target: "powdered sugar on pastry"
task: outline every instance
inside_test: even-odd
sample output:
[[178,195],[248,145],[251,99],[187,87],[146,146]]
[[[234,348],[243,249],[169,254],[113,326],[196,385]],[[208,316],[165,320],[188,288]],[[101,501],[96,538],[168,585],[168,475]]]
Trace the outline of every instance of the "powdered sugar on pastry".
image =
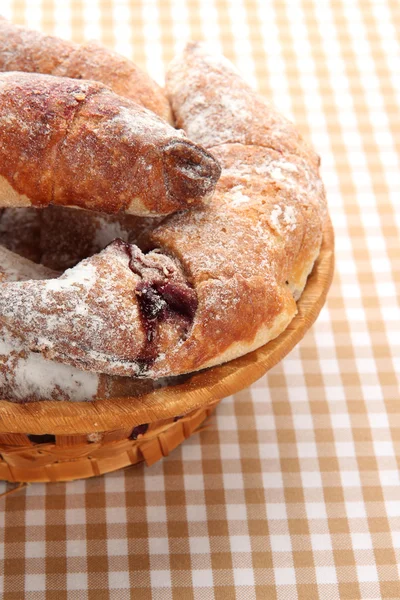
[[[0,397],[10,401],[55,400],[83,401],[92,399],[97,395],[100,375],[79,370],[68,365],[47,360],[39,353],[30,352],[21,338],[10,331],[4,325],[0,323]],[[0,247],[0,259],[3,281],[34,280],[55,277],[59,274],[36,264]]]
[[270,222],[273,228],[280,232],[281,232],[284,227],[287,227],[289,231],[294,231],[296,228],[296,220],[295,211],[293,206],[286,206],[282,209],[281,205],[275,205],[270,215]]
[[270,215],[270,221],[273,227],[278,230],[280,229],[279,220],[279,216],[280,218],[283,213],[282,209],[279,205],[275,205]]
[[219,62],[200,44],[189,44],[181,56],[174,60],[167,75],[167,88],[178,125],[211,150],[222,164],[221,177],[210,205],[183,215],[172,216],[154,230],[151,240],[179,258],[194,285],[198,295],[198,307],[191,334],[188,339],[155,362],[152,373],[170,372],[177,368],[190,370],[219,363],[245,353],[265,343],[283,330],[297,312],[295,301],[301,293],[320,247],[326,210],[324,190],[318,172],[319,159],[298,134],[293,125],[276,112],[249,88],[224,61]]
[[72,285],[86,288],[89,290],[94,286],[97,280],[97,272],[95,266],[89,262],[82,262],[72,269],[67,269],[62,278],[49,280],[44,287],[44,293],[53,292],[59,292],[70,289]]
[[127,99],[114,94],[110,89],[96,82],[24,72],[0,73],[0,206],[36,206],[42,208],[51,204],[69,205],[109,213],[127,212],[139,215],[165,215],[197,204],[209,199],[213,192],[220,173],[219,165],[207,151],[185,137],[184,132],[176,130],[152,112]]
[[110,359],[117,360],[125,356],[125,347],[138,350],[143,345],[144,333],[140,326],[137,304],[133,293],[136,283],[136,277],[129,269],[127,259],[111,249],[80,263],[56,280],[44,281],[29,281],[3,284],[0,290],[0,305],[1,319],[10,329],[23,337],[31,350],[40,351],[47,359],[60,358],[77,366],[81,363],[93,370],[102,371]]
[[295,228],[296,230],[296,220],[295,211],[293,206],[285,206],[284,209],[284,213],[283,218],[285,223],[288,227],[290,231],[294,231]]
[[116,240],[101,253],[83,261],[57,279],[3,283],[0,287],[0,319],[12,332],[22,337],[26,346],[31,350],[41,352],[45,358],[56,360],[97,372],[131,376],[139,374],[150,364],[159,353],[159,349],[175,345],[189,329],[196,309],[197,302],[195,292],[187,283],[177,263],[161,253],[153,252],[145,255],[135,246]]
[[41,354],[31,352],[24,346],[23,342],[1,325],[0,330],[1,334],[0,341],[0,398],[11,401],[54,400],[83,401],[92,400],[97,394],[99,382],[99,375],[85,371],[81,371],[71,366],[45,359]]
[[189,137],[196,140],[207,148],[214,148],[216,145],[235,142],[268,147],[305,157],[308,161],[318,165],[318,158],[301,137],[293,125],[250,88],[226,59],[209,53],[206,46],[195,43],[189,43],[181,55],[172,60],[167,73],[166,82],[177,126],[184,128]]
[[[241,205],[244,203],[249,202],[250,198],[243,193],[242,190],[242,186],[235,186],[231,191],[230,195],[231,201],[231,205],[232,207],[236,207]],[[228,193],[227,196],[228,198]]]
[[165,218],[146,238],[146,247],[154,250],[146,254],[120,240],[62,276],[57,283],[25,282],[0,286],[0,317],[10,329],[19,333],[30,347],[61,362],[109,374],[155,378],[185,373],[217,364],[249,352],[281,333],[296,313],[296,303],[319,251],[326,210],[324,190],[318,172],[319,159],[303,140],[292,125],[252,91],[226,63],[209,56],[201,45],[190,44],[182,56],[174,61],[167,77],[167,88],[179,127],[183,127],[195,140],[208,146],[222,166],[222,174],[210,203]]
[[[0,324],[0,398],[13,402],[25,402],[55,400],[74,401],[91,401],[100,397],[131,396],[149,392],[162,386],[179,382],[172,379],[162,381],[140,380],[124,377],[112,377],[79,369],[72,366],[44,358],[41,353],[30,351],[23,338],[11,332],[4,324]],[[34,280],[56,277],[58,274],[8,251],[0,247],[3,281]],[[49,319],[55,318],[49,315]]]

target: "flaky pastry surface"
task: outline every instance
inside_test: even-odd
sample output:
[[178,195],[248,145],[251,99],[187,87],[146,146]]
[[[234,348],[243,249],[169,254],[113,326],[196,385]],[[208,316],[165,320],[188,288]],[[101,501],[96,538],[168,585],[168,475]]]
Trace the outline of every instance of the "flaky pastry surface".
[[[281,333],[296,314],[296,305],[320,249],[326,212],[325,193],[318,171],[319,158],[303,140],[294,126],[247,86],[227,61],[209,54],[201,44],[189,44],[181,56],[174,60],[167,74],[167,89],[177,126],[183,128],[194,142],[201,144],[221,163],[222,173],[210,203],[166,217],[153,226],[144,226],[144,238],[127,236],[109,245],[97,255],[85,259],[57,279],[3,283],[0,290],[0,318],[10,332],[22,337],[28,348],[39,352],[48,360],[57,361],[82,370],[123,377],[156,378],[183,374],[225,362],[261,346]],[[85,243],[91,246],[96,235],[96,226]],[[129,243],[137,241],[143,251]],[[73,332],[66,325],[73,320]]]

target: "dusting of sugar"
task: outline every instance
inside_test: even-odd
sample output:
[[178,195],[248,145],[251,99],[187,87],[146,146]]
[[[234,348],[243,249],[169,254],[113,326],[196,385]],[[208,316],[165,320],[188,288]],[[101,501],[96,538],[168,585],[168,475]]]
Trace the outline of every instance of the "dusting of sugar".
[[69,288],[73,285],[78,285],[90,288],[97,282],[97,273],[95,267],[89,262],[81,262],[73,268],[66,271],[60,278],[51,280],[46,283],[44,290],[54,292],[71,289]]
[[[165,226],[166,236],[158,238],[157,228],[152,241],[161,239],[160,248],[179,258],[196,286],[207,283],[207,293],[201,300],[202,317],[208,325],[215,314],[213,335],[223,335],[227,317],[236,319],[239,303],[253,310],[252,286],[268,300],[269,293],[273,299],[278,278],[282,279],[282,269],[291,270],[288,257],[303,232],[302,228],[293,236],[287,234],[297,229],[296,210],[301,217],[301,207],[295,209],[288,201],[309,206],[315,202],[316,176],[307,165],[298,167],[290,162],[290,153],[302,155],[290,125],[273,111],[260,109],[265,106],[244,86],[236,83],[225,63],[205,53],[204,68],[192,67],[185,82],[187,72],[181,64],[179,77],[172,84],[172,97],[178,89],[177,107],[181,124],[195,140],[210,148],[232,141],[254,146],[261,145],[275,156],[274,147],[285,160],[266,160],[265,164],[238,166],[237,172],[231,172],[232,181],[219,188],[209,206],[172,217]],[[123,361],[113,345],[105,350],[106,320],[112,323],[115,345],[120,341],[119,336],[126,330],[131,337],[138,333],[138,316],[132,313],[130,320],[114,323],[115,318],[126,309],[124,304],[119,305],[116,292],[125,292],[135,281],[117,278],[118,264],[124,262],[127,271],[127,259],[110,250],[108,255],[111,259],[102,273],[91,273],[87,262],[57,280],[44,285],[44,292],[39,298],[42,303],[42,318],[49,307],[57,310],[59,319],[35,320],[33,334],[44,331],[43,336],[39,335],[39,343],[48,348],[56,338],[55,334],[61,324],[66,343],[73,348],[77,345],[67,328],[71,321],[79,332],[79,344],[83,338],[88,347],[85,359],[100,370],[107,360],[106,372],[119,374],[118,369],[133,373],[136,364]],[[129,121],[122,111],[113,121],[123,123],[122,132],[147,134],[143,123]],[[163,346],[156,361],[169,360],[171,353],[177,353],[186,343],[180,338],[168,347],[168,353]],[[96,242],[102,245],[107,236],[124,237],[111,227],[109,231],[102,231]],[[258,181],[254,185],[254,174],[264,175],[276,182],[275,186]],[[35,313],[35,297],[26,311],[26,320],[30,319],[30,310]],[[92,306],[101,299],[101,311],[93,315]],[[49,294],[50,305],[44,293],[70,291],[62,296]],[[247,288],[240,288],[237,280],[246,280]],[[30,357],[26,361],[28,369],[35,362]],[[208,81],[206,99],[204,92],[204,78]],[[68,378],[61,375],[64,386],[68,387]],[[278,240],[271,228],[275,229],[282,237]],[[163,301],[159,299],[156,308],[161,310]],[[39,383],[33,375],[32,385]],[[165,240],[172,240],[169,248]],[[16,306],[20,302],[16,294]],[[143,166],[149,171],[150,164]],[[248,181],[243,185],[244,175]],[[314,194],[308,196],[309,188]]]
[[278,205],[274,205],[273,209],[270,215],[270,221],[272,225],[275,229],[279,231],[280,229],[280,225],[279,218],[282,214],[282,208]]
[[110,246],[101,253],[83,261],[56,280],[46,281],[30,281],[7,283],[0,287],[0,303],[2,319],[10,329],[17,331],[24,339],[27,347],[34,351],[40,351],[46,359],[55,359],[78,368],[82,366],[90,371],[100,371],[110,362],[116,366],[117,359],[125,359],[127,352],[135,353],[141,348],[144,332],[138,326],[138,307],[132,294],[137,278],[130,269],[128,257],[124,251]]
[[87,316],[89,312],[89,307],[82,304],[80,306],[79,303],[76,307],[76,314],[79,315],[83,316]]
[[[288,182],[292,181],[292,177],[288,176],[288,174],[298,174],[298,166],[288,162],[269,160],[262,164],[253,168],[255,172],[260,175],[266,175],[270,177],[275,180]],[[297,181],[298,180],[293,180],[296,184]]]
[[14,382],[16,391],[22,398],[32,396],[38,398],[47,399],[59,395],[67,397],[69,401],[86,401],[91,400],[96,396],[98,387],[98,374],[81,371],[71,366],[44,359],[40,354],[34,353],[29,353],[25,359],[20,359],[16,369]]
[[293,163],[286,161],[279,161],[277,164],[280,168],[286,170],[290,172],[297,173],[298,171],[298,166]]
[[[97,393],[100,375],[79,370],[74,367],[51,361],[46,359],[39,353],[30,352],[25,346],[23,339],[8,330],[5,325],[0,324],[0,397],[13,401],[44,400],[55,399],[74,401],[84,401],[94,399]],[[2,262],[1,267],[5,280],[10,281],[26,280],[28,275],[33,281],[55,274],[51,270],[36,264],[1,247],[0,254]],[[48,319],[56,327],[58,319],[55,315],[49,315]]]
[[242,189],[243,186],[235,186],[227,195],[227,197],[231,199],[230,203],[232,207],[238,207],[242,205],[244,203],[248,203],[250,200],[249,196],[243,194]]
[[[198,54],[202,54],[207,62],[207,64],[216,69],[222,72],[227,71],[234,73],[236,75],[240,76],[239,72],[235,65],[224,56],[219,54],[210,52],[206,46],[207,45],[199,45],[197,49]],[[182,57],[179,59],[182,60]]]
[[94,399],[97,393],[100,375],[92,373],[81,371],[73,367],[45,359],[41,354],[28,351],[20,339],[2,327],[0,331],[0,397],[11,400],[37,400],[60,399],[72,401],[88,401]]
[[270,223],[280,234],[285,227],[291,232],[295,230],[297,226],[295,211],[293,206],[289,205],[284,205],[284,209],[279,205],[274,205],[273,209],[270,214]]
[[285,179],[285,175],[283,174],[281,169],[278,167],[274,167],[270,172],[272,178],[276,180],[281,180]]
[[285,205],[284,210],[284,222],[287,224],[290,231],[294,231],[296,228],[297,224],[295,212],[294,207],[290,205]]
[[[166,135],[170,128],[167,124],[155,115],[146,109],[134,111],[124,106],[119,106],[118,113],[115,114],[110,122],[110,126],[117,125],[117,130],[123,142],[128,142],[133,139],[130,135],[139,136],[145,136],[154,132],[154,128],[158,126],[158,129]],[[120,131],[120,127],[122,127],[122,134]],[[124,136],[124,130],[127,134]]]

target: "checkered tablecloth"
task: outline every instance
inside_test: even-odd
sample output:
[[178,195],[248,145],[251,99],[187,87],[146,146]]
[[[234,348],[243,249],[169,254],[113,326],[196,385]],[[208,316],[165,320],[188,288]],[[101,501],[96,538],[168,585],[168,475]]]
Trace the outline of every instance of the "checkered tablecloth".
[[[247,79],[297,123],[322,156],[322,171],[336,234],[337,268],[329,299],[316,324],[292,353],[254,386],[221,402],[208,428],[151,468],[141,466],[99,478],[65,484],[33,485],[0,499],[0,588],[4,600],[122,599],[235,600],[368,600],[400,598],[400,486],[397,457],[400,453],[400,322],[399,303],[400,281],[400,105],[400,0],[1,0],[0,13],[16,22],[73,39],[97,38],[145,67],[161,82],[165,66],[187,38],[204,39],[235,62]],[[0,482],[0,493],[11,488]]]

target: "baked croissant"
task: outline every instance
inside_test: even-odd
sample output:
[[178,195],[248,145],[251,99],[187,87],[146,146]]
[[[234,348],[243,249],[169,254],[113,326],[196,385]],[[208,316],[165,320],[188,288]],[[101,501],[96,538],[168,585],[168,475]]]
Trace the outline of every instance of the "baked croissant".
[[[33,352],[26,347],[23,338],[8,330],[4,324],[0,322],[0,397],[13,402],[31,402],[47,400],[82,401],[91,401],[100,398],[130,396],[152,391],[156,387],[160,387],[160,383],[147,380],[122,377],[114,377],[82,370],[75,367],[46,359],[41,353]],[[40,280],[56,278],[58,273],[26,259],[0,246],[0,281],[13,281]]]
[[100,83],[28,73],[0,73],[0,206],[35,206],[42,207],[52,204],[69,205],[111,213],[123,211],[141,215],[162,215],[183,209],[210,198],[220,173],[220,168],[216,160],[200,146],[186,138],[183,131],[177,131],[153,113],[133,102],[117,95]]
[[98,81],[110,87],[117,94],[133,100],[147,108],[166,120],[171,121],[170,105],[162,89],[143,71],[128,59],[94,42],[89,42],[83,45],[78,44],[16,25],[0,17],[0,71],[20,71],[46,74],[79,79],[86,79]]
[[319,252],[326,213],[325,193],[318,172],[319,160],[288,121],[279,115],[247,86],[227,61],[209,54],[201,44],[189,44],[181,56],[174,59],[167,76],[167,87],[177,123],[217,156],[222,165],[222,174],[210,203],[165,218],[147,237],[146,246],[151,252],[143,253],[136,246],[120,241],[114,242],[98,255],[84,260],[57,280],[4,283],[0,288],[0,318],[14,334],[22,336],[26,345],[44,356],[79,368],[117,375],[154,378],[190,372],[227,361],[260,347],[285,329],[297,311],[296,304]]

